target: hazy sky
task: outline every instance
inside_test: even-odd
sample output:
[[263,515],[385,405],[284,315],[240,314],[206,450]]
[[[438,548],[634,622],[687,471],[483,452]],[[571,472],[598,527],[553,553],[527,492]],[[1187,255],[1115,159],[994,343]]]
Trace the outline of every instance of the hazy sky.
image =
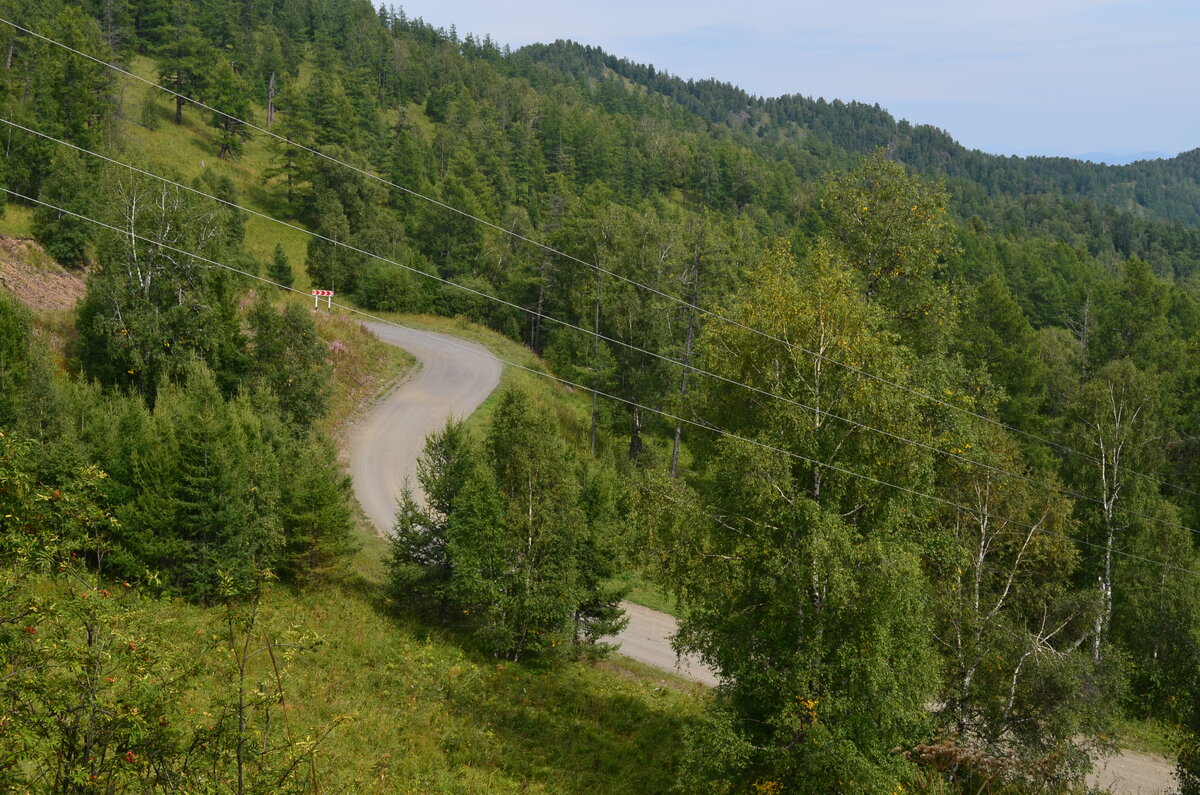
[[489,34],[499,43],[516,47],[531,42],[570,38],[686,78],[716,77],[764,97],[790,93],[878,103],[898,117],[944,128],[966,146],[1000,154],[1129,155],[1148,152],[1169,154],[1200,147],[1200,3],[1195,0],[1143,0],[1139,2],[1105,2],[1101,0],[867,0],[821,3],[750,1],[611,0],[581,4],[535,0],[507,3],[478,0],[413,0],[400,4],[408,14],[443,28],[455,24],[459,33]]

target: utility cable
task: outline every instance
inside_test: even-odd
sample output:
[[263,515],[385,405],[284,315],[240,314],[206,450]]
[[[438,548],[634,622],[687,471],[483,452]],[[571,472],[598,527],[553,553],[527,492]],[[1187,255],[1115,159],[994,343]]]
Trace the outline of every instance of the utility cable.
[[[858,472],[835,464],[823,462],[799,453],[736,434],[706,423],[686,418],[618,396],[607,393],[568,380],[542,370],[524,365],[445,337],[404,325],[345,304],[332,304],[345,311],[384,324],[406,329],[480,356],[490,356],[507,366],[545,378],[571,388],[593,393],[610,400],[657,414],[667,419],[687,424],[727,438],[836,472],[974,515],[984,514],[1002,522],[1104,551],[1105,546],[1025,522],[969,507],[935,495]],[[290,292],[309,297],[308,293],[187,250],[145,237],[132,229],[124,229],[108,223],[20,193],[9,189],[9,193],[21,199],[79,219],[146,243]],[[1190,569],[1121,550],[1112,549],[1113,554],[1200,578],[1200,571]]]
[[[1102,463],[1093,455],[1070,447],[919,390],[838,360],[730,318],[715,311],[692,303],[654,287],[589,262],[426,195],[271,131],[247,120],[242,119],[113,64],[1,17],[0,21],[19,31],[78,55],[160,91],[236,122],[327,161],[352,170],[370,179],[461,216],[540,249],[683,306],[700,314],[758,335],[869,379],[874,380],[940,406],[956,411],[1049,446],[1063,453],[1073,454],[1094,463]],[[1200,492],[1129,469],[1130,474],[1160,486],[1197,496]]]
[[[374,259],[507,307],[547,320],[583,334],[686,369],[691,372],[783,402],[798,408],[905,444],[1007,477],[1022,481],[1039,488],[1078,500],[1103,505],[1103,500],[1050,484],[1028,475],[1016,472],[849,418],[708,370],[603,334],[555,317],[541,313],[507,300],[368,251],[225,199],[4,118],[0,116],[0,122],[14,128],[191,193],[334,245]],[[1127,514],[1200,535],[1200,531],[1175,522],[1131,509]]]

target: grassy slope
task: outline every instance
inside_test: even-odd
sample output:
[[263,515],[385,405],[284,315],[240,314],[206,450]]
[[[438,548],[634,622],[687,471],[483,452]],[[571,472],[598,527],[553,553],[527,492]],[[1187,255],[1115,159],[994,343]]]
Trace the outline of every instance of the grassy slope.
[[[575,663],[549,669],[529,664],[501,663],[479,652],[452,629],[433,628],[395,611],[382,596],[385,544],[362,521],[357,534],[358,551],[345,575],[304,593],[278,587],[265,601],[261,626],[267,631],[297,627],[323,638],[315,652],[299,657],[286,682],[294,731],[317,736],[324,727],[340,722],[318,753],[318,774],[326,791],[436,792],[615,792],[662,791],[672,784],[682,727],[695,718],[706,695],[703,688],[622,660],[597,664]],[[339,395],[333,413],[344,421],[353,414],[353,404],[367,401],[410,365],[412,359],[371,338],[347,317],[317,315],[323,338],[345,342],[349,350],[336,371]],[[221,645],[220,613],[173,605],[179,638],[208,637],[214,647]],[[451,331],[496,346],[506,358],[521,347],[480,327],[440,318],[406,318],[430,330]],[[198,714],[211,709],[215,693],[228,692],[227,677],[217,669],[189,699]],[[559,394],[559,411],[570,411],[573,396]]]
[[32,208],[13,204],[8,204],[4,209],[3,215],[0,215],[0,234],[12,237],[31,237]]
[[[554,666],[501,662],[473,648],[469,637],[453,628],[430,627],[394,608],[384,596],[382,561],[387,545],[361,522],[356,534],[357,551],[343,573],[304,591],[277,585],[263,599],[254,631],[254,646],[269,637],[279,643],[298,633],[320,641],[291,660],[283,679],[286,705],[273,711],[273,744],[281,741],[284,727],[298,740],[329,735],[318,745],[316,772],[323,792],[592,793],[665,791],[674,779],[682,729],[696,718],[708,694],[704,688],[631,662],[569,663]],[[223,608],[199,608],[172,599],[142,605],[143,636],[158,650],[174,649],[180,659],[198,661],[201,672],[178,701],[170,723],[188,733],[211,722],[237,695]],[[316,314],[321,337],[347,349],[334,357],[336,392],[331,415],[340,425],[413,364],[411,357],[374,339],[349,318]],[[255,657],[247,682],[249,689],[273,689],[274,678],[266,654]],[[464,334],[484,339],[492,333],[470,326]],[[428,318],[426,326],[441,327],[457,322]]]
[[[257,631],[279,637],[291,629],[314,633],[324,640],[315,650],[298,656],[285,680],[288,722],[294,735],[315,737],[337,724],[318,751],[318,775],[324,791],[449,792],[614,792],[663,791],[672,783],[682,727],[697,716],[705,689],[631,662],[573,663],[549,669],[530,664],[498,663],[451,630],[432,628],[394,611],[382,597],[384,543],[362,524],[348,572],[304,593],[278,586],[264,600]],[[245,204],[276,215],[261,178],[270,151],[262,136],[252,138],[243,155],[233,163],[220,161],[203,113],[188,107],[183,126],[171,123],[169,103],[147,87],[127,80],[124,97],[126,119],[142,119],[142,104],[150,100],[160,121],[153,129],[126,120],[120,133],[127,143],[122,159],[158,173],[170,173],[189,181],[209,167],[231,176]],[[162,639],[192,650],[208,672],[180,702],[183,722],[197,724],[232,694],[221,612],[166,601],[153,606],[153,622]],[[331,409],[331,432],[413,362],[405,353],[371,340],[343,316],[318,318],[322,338],[346,345],[346,353],[333,353],[338,388]],[[247,222],[247,246],[264,263],[280,241],[296,269],[298,289],[308,289],[303,267],[307,237],[267,221],[253,218]],[[522,363],[532,363],[533,355],[514,343],[474,325],[438,318],[405,318],[423,326],[481,340],[507,357],[523,355]],[[506,380],[539,384],[568,424],[583,428],[582,400],[529,374],[509,371]],[[10,205],[0,224],[0,233],[28,237],[30,211]],[[150,77],[150,62],[139,60],[134,70]],[[267,670],[256,670],[254,681],[269,681]],[[491,402],[482,409],[476,422],[486,422]]]
[[672,782],[681,727],[695,716],[704,697],[702,690],[654,672],[615,662],[594,667],[580,663],[548,670],[524,664],[501,664],[461,643],[452,631],[432,630],[409,619],[392,615],[379,600],[380,541],[364,533],[363,552],[354,575],[316,591],[287,597],[288,622],[299,620],[327,638],[318,663],[299,671],[292,691],[310,694],[295,716],[314,726],[348,713],[354,718],[332,736],[324,757],[337,759],[342,783],[369,781],[381,764],[390,766],[390,790],[508,792],[664,791]]
[[[559,384],[549,378],[516,368],[505,367],[501,385],[514,385],[538,395],[555,414],[565,432],[578,449],[586,449],[590,443],[591,401],[586,394]],[[460,318],[448,318],[426,315],[413,315],[380,313],[379,317],[409,326],[453,335],[482,344],[502,359],[539,372],[548,372],[544,363],[526,347],[499,333]],[[617,577],[617,583],[628,589],[627,597],[630,601],[658,610],[674,614],[676,606],[673,599],[655,586],[643,572],[634,569]],[[486,427],[498,399],[499,390],[489,397],[467,422],[480,432]],[[605,438],[601,444],[620,447],[625,441]]]
[[[444,792],[663,792],[673,782],[680,731],[695,717],[705,696],[702,689],[631,664],[567,664],[550,670],[527,664],[502,663],[473,650],[451,631],[432,629],[391,611],[379,596],[379,540],[364,532],[359,566],[340,580],[299,594],[279,587],[263,602],[259,630],[278,636],[294,626],[323,639],[315,650],[298,656],[285,680],[291,730],[298,735],[319,736],[325,727],[338,724],[318,750],[318,772],[325,791]],[[224,644],[220,611],[165,604],[160,622],[179,642],[198,644],[202,652],[215,657]],[[184,701],[198,715],[216,711],[215,700],[231,695],[228,672],[217,665]],[[257,670],[251,681],[270,681],[266,668]]]
[[[261,134],[252,135],[237,158],[220,160],[215,156],[219,148],[206,111],[193,107],[185,107],[183,125],[173,123],[174,106],[168,96],[149,86],[126,78],[122,80],[125,122],[121,126],[121,137],[126,153],[122,159],[154,173],[179,177],[189,183],[207,168],[230,178],[238,190],[239,202],[257,211],[280,217],[278,203],[262,178],[271,161],[272,153],[269,137]],[[296,273],[296,289],[309,290],[308,276],[303,267],[308,237],[303,233],[252,215],[246,222],[246,242],[249,252],[262,264],[269,262],[277,242],[282,245]],[[133,72],[148,79],[154,79],[153,61],[140,56],[130,65]],[[149,118],[157,119],[152,129],[141,124]],[[257,108],[250,121],[262,124]]]

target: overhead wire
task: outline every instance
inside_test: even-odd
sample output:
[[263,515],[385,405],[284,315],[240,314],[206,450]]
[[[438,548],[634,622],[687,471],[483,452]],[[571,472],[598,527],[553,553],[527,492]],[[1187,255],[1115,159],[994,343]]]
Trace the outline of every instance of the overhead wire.
[[[1080,493],[949,450],[819,408],[790,397],[773,392],[604,334],[529,308],[477,289],[453,281],[333,238],[160,175],[10,120],[0,116],[0,123],[166,184],[345,249],[496,303],[540,318],[586,335],[683,368],[690,372],[782,402],[823,417],[921,449],[1009,478],[1021,481],[1059,495],[1097,504],[1104,504],[1099,498]],[[1200,531],[1174,521],[1127,508],[1127,514],[1199,535]]]
[[[868,379],[874,380],[942,407],[962,413],[1065,453],[1078,456],[1093,463],[1102,463],[1096,456],[1025,430],[916,388],[900,383],[779,337],[626,276],[592,263],[412,189],[375,174],[368,170],[344,161],[246,120],[233,115],[118,66],[0,16],[0,21],[19,31],[80,56],[160,91],[231,120],[329,162],[342,166],[389,187],[471,220],[522,242],[683,306],[697,313],[766,338]],[[1144,473],[1128,470],[1129,474],[1162,487],[1200,497],[1200,492]]]
[[[986,515],[993,519],[1038,533],[1054,537],[1169,570],[1200,577],[1199,571],[1117,549],[1108,550],[1106,546],[1042,527],[1040,522],[1033,524],[967,506],[945,498],[858,472],[838,465],[821,461],[790,450],[737,434],[706,423],[676,415],[670,412],[582,385],[543,370],[528,366],[460,342],[450,337],[423,331],[345,304],[330,302],[340,309],[376,322],[405,329],[479,356],[490,356],[505,365],[546,379],[571,388],[593,393],[610,400],[643,410],[752,446],[846,475],[876,485],[888,488],[972,515]],[[198,261],[286,291],[310,297],[308,293],[197,253],[147,237],[130,228],[125,229],[8,188],[7,192],[23,200],[90,223],[117,233]]]

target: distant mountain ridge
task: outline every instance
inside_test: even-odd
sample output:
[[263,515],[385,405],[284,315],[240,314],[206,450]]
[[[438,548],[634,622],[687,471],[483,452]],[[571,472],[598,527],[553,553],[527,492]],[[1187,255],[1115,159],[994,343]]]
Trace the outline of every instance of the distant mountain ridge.
[[533,44],[520,49],[514,55],[548,65],[565,74],[602,80],[616,76],[660,95],[715,126],[724,126],[750,140],[771,141],[800,140],[809,135],[856,155],[882,147],[888,149],[896,159],[922,172],[945,177],[963,212],[970,215],[984,197],[1062,196],[1090,199],[1152,217],[1200,228],[1200,148],[1168,158],[1153,158],[1160,153],[1140,153],[1128,164],[1112,165],[1065,157],[1024,157],[995,155],[963,147],[946,130],[897,119],[877,104],[808,97],[796,94],[772,98],[757,97],[731,84],[713,80],[686,80],[605,52],[600,48],[562,40],[549,44]]
[[1165,151],[1142,151],[1132,152],[1097,151],[1082,153],[1076,157],[1081,160],[1099,164],[1116,165],[1128,165],[1139,161],[1172,159],[1175,155]]

